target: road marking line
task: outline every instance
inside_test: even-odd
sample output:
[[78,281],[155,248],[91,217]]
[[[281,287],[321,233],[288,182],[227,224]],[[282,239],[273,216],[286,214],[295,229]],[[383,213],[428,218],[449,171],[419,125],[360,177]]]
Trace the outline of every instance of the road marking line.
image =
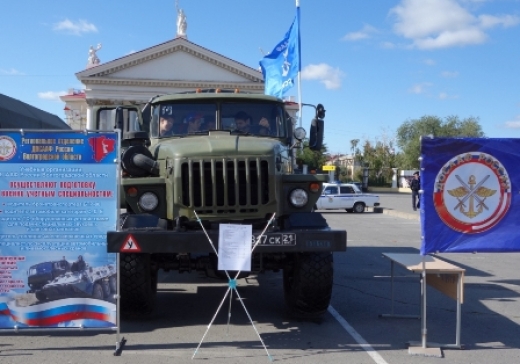
[[374,361],[375,363],[380,364],[388,364],[383,358],[382,356],[378,354],[368,342],[347,322],[332,306],[328,306],[328,311],[340,324],[356,341],[367,353]]

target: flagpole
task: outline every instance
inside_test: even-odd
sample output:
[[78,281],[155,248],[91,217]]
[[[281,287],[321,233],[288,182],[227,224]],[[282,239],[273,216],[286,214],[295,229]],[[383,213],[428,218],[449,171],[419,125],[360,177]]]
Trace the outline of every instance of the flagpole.
[[299,126],[302,127],[302,119],[303,115],[302,104],[301,79],[301,52],[300,29],[300,0],[296,0],[297,15],[298,31],[298,51],[299,63],[298,67],[299,67],[297,75],[298,86],[298,90],[299,118]]

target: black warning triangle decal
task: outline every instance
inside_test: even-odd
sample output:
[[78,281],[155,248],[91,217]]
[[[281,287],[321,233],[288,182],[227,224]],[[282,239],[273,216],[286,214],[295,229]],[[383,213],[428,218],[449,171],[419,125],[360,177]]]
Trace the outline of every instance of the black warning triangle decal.
[[136,253],[141,252],[141,249],[139,245],[135,239],[130,233],[127,238],[123,244],[120,250],[120,252],[127,253]]

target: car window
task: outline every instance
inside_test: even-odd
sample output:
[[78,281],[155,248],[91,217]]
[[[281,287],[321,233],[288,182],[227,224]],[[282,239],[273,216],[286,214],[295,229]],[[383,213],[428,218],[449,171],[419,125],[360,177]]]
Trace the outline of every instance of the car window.
[[340,193],[343,194],[351,194],[355,193],[354,189],[350,186],[341,186],[340,189]]
[[332,195],[337,194],[337,187],[331,186],[329,186],[325,188],[323,192],[324,195]]
[[354,192],[357,193],[362,193],[362,192],[358,186],[357,185],[353,185]]

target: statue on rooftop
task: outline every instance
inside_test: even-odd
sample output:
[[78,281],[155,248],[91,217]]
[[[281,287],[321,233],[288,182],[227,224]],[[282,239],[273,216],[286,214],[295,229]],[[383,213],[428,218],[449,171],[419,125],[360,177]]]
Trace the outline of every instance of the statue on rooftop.
[[87,68],[88,68],[99,65],[100,61],[98,57],[97,56],[96,52],[102,48],[102,46],[100,42],[95,49],[91,44],[89,51],[89,55],[88,59]]
[[177,36],[180,37],[186,37],[187,23],[186,16],[183,10],[184,9],[179,8],[178,4],[178,0],[176,1],[177,17]]

